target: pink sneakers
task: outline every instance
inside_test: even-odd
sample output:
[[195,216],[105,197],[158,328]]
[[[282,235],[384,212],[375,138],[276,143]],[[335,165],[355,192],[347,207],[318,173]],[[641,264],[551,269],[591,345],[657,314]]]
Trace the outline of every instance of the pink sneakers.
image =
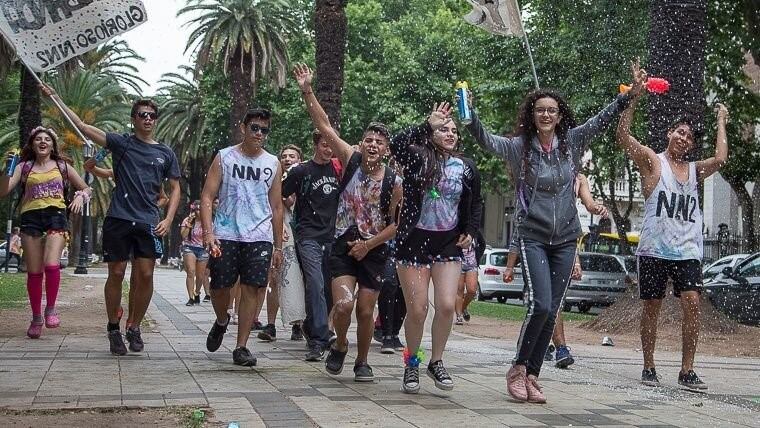
[[522,365],[514,365],[508,370],[506,379],[507,385],[507,390],[510,396],[519,401],[528,401],[528,392],[526,384],[527,382],[526,367]]
[[527,378],[526,386],[528,397],[527,401],[531,403],[546,403],[546,398],[543,393],[541,388],[537,381],[536,377],[530,374]]
[[27,336],[32,339],[38,339],[41,335],[43,323],[36,323],[32,321],[27,331]]
[[49,310],[45,309],[45,327],[50,329],[59,327],[60,321],[58,312],[54,309]]

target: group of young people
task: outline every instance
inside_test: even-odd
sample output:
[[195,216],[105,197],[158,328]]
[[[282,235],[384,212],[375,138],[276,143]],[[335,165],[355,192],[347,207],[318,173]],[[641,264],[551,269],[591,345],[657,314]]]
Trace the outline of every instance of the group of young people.
[[[453,322],[464,316],[483,243],[479,230],[483,206],[476,162],[462,155],[459,127],[448,102],[438,103],[421,123],[392,134],[384,124],[373,122],[366,127],[357,146],[344,141],[330,123],[311,86],[313,74],[308,66],[296,65],[294,75],[313,125],[313,159],[303,162],[298,146],[286,146],[277,157],[264,148],[274,120],[266,109],[251,109],[239,124],[243,141],[217,152],[208,171],[200,202],[182,224],[183,252],[196,272],[209,266],[211,302],[216,316],[205,343],[211,353],[220,348],[232,317],[228,310],[236,284],[240,289],[237,338],[232,355],[234,364],[252,366],[258,362],[247,346],[251,328],[266,298],[268,320],[258,337],[274,341],[277,309],[293,331],[292,339],[307,337],[307,361],[323,360],[328,374],[341,375],[350,346],[348,332],[354,310],[357,322],[354,379],[359,382],[374,381],[368,355],[373,333],[383,342],[383,352],[403,351],[403,391],[419,392],[421,363],[437,388],[450,391],[455,385],[442,360]],[[506,375],[507,392],[514,400],[541,403],[547,401],[538,380],[550,341],[564,342],[563,335],[555,335],[555,325],[571,277],[579,275],[576,242],[582,232],[575,207],[578,195],[596,215],[606,211],[592,200],[579,163],[590,142],[620,116],[616,142],[639,167],[646,204],[639,248],[639,285],[643,302],[641,330],[645,358],[642,382],[653,386],[659,383],[653,360],[658,311],[669,279],[684,309],[684,355],[678,382],[690,388],[707,388],[692,369],[698,334],[702,218],[698,202],[698,182],[718,170],[728,157],[725,129],[727,110],[719,105],[716,156],[699,162],[686,161],[701,129],[688,117],[679,117],[667,133],[668,148],[659,154],[640,144],[629,132],[634,109],[644,90],[647,74],[634,63],[631,89],[580,126],[563,96],[549,90],[534,90],[523,100],[512,135],[500,136],[486,131],[468,94],[473,121],[464,127],[484,149],[504,159],[515,184],[517,206],[507,281],[518,257],[522,262],[527,314],[517,340],[515,356]],[[154,260],[162,254],[161,237],[168,231],[178,207],[180,193],[178,160],[170,148],[152,139],[159,112],[153,101],[140,100],[132,107],[133,134],[109,134],[83,122],[72,110],[63,107],[86,137],[112,151],[115,188],[103,227],[103,249],[109,272],[105,288],[109,348],[114,355],[127,354],[120,327],[121,288],[127,261],[133,263],[126,337],[132,353],[144,349],[139,327],[152,296]],[[55,131],[37,127],[23,149],[21,167],[0,181],[0,193],[5,195],[19,183],[25,191],[21,200],[21,231],[28,271],[28,289],[33,315],[28,337],[39,337],[42,325],[54,329],[60,322],[54,305],[60,277],[58,262],[66,228],[66,208],[78,212],[92,192],[59,152]],[[421,341],[430,303],[436,308],[431,327],[432,344],[428,358]],[[159,201],[164,181],[171,184],[164,217],[160,218]],[[193,304],[204,283],[187,279],[188,295]],[[69,181],[78,190],[70,203],[64,199]],[[48,298],[43,318],[41,307],[42,278]],[[43,92],[63,104],[52,89],[43,85]],[[397,338],[403,321],[406,346]],[[376,322],[373,309],[379,304],[381,314]]]

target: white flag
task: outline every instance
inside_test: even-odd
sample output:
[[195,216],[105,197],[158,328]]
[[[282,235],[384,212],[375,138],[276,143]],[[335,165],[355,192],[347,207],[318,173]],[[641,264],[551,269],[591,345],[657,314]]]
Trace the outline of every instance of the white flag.
[[118,35],[126,32],[147,21],[147,13],[141,0],[0,0],[0,32],[14,47],[19,58],[36,72],[43,72],[92,49]]
[[523,35],[523,31],[520,14],[520,10],[516,0],[466,0],[472,5],[473,10],[468,14],[464,18],[467,22],[494,34],[508,36],[510,35],[519,36]]

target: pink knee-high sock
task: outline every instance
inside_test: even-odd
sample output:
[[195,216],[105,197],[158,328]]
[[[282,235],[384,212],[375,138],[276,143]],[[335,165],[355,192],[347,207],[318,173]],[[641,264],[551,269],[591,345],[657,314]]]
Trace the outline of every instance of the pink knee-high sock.
[[55,306],[60,284],[61,273],[60,272],[60,265],[56,265],[52,266],[45,266],[44,270],[45,276],[46,305],[46,310],[52,310]]
[[42,292],[43,272],[35,273],[27,272],[27,288],[32,312],[34,317],[41,317],[42,313],[41,303],[42,299]]

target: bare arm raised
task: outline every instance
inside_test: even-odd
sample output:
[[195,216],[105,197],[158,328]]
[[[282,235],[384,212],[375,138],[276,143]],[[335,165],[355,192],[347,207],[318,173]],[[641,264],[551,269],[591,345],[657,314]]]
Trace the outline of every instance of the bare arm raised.
[[696,167],[699,180],[703,180],[716,172],[726,163],[728,155],[728,147],[726,133],[726,126],[728,115],[728,111],[725,105],[719,103],[717,106],[717,136],[714,156],[696,163]]
[[353,152],[352,146],[340,138],[335,130],[329,122],[329,118],[315,96],[311,84],[313,77],[313,72],[306,64],[297,64],[294,69],[294,76],[299,86],[309,114],[315,127],[321,134],[343,165],[347,165],[349,159]]

